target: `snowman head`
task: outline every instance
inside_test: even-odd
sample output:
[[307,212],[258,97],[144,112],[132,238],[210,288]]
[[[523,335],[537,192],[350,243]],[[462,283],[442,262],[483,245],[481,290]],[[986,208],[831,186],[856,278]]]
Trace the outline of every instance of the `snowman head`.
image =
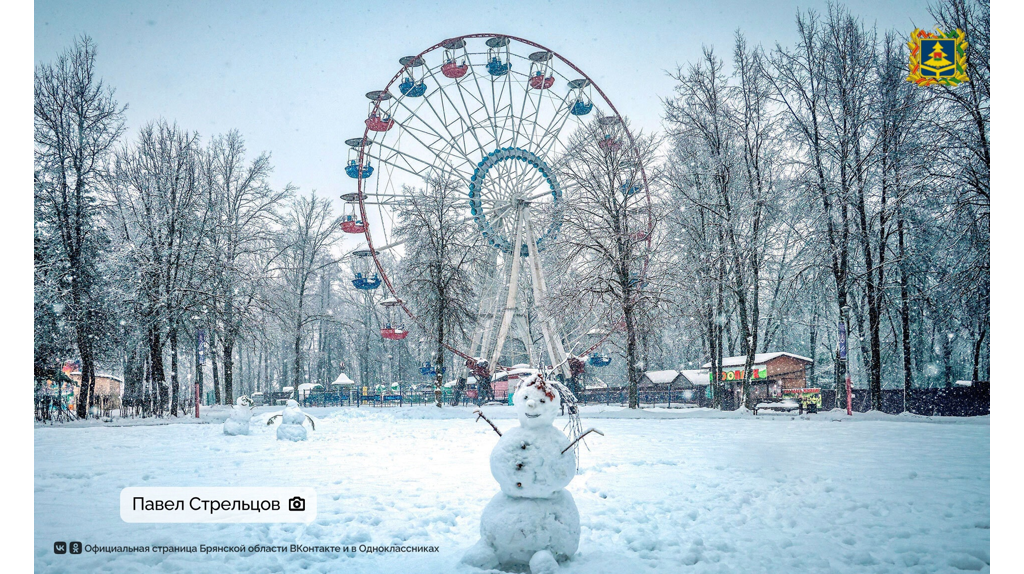
[[560,398],[556,389],[545,382],[542,374],[537,374],[523,383],[513,396],[513,401],[521,426],[525,428],[538,428],[552,424],[560,406]]
[[286,407],[293,408],[297,408],[298,406],[298,402],[293,399],[289,399],[286,403]]

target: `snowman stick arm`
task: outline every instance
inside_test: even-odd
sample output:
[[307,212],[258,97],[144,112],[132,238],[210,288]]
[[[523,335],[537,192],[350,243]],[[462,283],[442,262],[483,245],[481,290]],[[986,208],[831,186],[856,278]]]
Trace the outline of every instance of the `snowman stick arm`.
[[267,424],[268,426],[272,424],[276,418],[283,416],[280,414],[275,414],[268,418],[266,425]]
[[315,427],[315,425],[313,419],[307,414],[306,413],[305,418],[310,422],[312,429],[312,430],[316,430]]
[[473,411],[477,416],[477,423],[482,417],[499,436],[503,436],[501,432],[494,424],[491,420],[486,417],[480,409],[477,409]]
[[560,453],[563,454],[569,450],[578,442],[591,432],[595,432],[600,435],[604,437],[604,433],[599,430],[595,428],[590,428],[582,433],[568,446]]

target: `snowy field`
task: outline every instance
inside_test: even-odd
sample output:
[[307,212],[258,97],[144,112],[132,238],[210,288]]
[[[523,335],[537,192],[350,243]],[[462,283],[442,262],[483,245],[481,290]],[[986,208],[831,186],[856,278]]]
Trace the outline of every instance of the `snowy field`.
[[[498,437],[483,421],[475,423],[469,408],[308,409],[318,422],[305,443],[275,441],[274,427],[261,424],[277,409],[259,408],[249,436],[224,436],[221,424],[228,411],[212,408],[195,424],[151,424],[153,419],[62,427],[35,427],[35,566],[42,572],[233,572],[480,573],[458,561],[479,536],[480,511],[499,488],[489,472],[488,457]],[[629,412],[615,407],[587,407],[583,422],[606,433],[588,440],[591,450],[582,449],[580,473],[568,487],[581,513],[582,534],[579,551],[560,571],[579,574],[661,572],[948,572],[989,570],[989,418],[937,419],[869,413],[849,418],[836,412],[802,416],[733,414],[706,410]],[[318,518],[310,524],[126,524],[119,517],[119,492],[127,486],[308,486],[318,491]],[[103,545],[353,545],[434,545],[438,553],[398,554],[142,554],[54,555],[54,540]],[[509,407],[484,408],[502,430],[517,424]]]

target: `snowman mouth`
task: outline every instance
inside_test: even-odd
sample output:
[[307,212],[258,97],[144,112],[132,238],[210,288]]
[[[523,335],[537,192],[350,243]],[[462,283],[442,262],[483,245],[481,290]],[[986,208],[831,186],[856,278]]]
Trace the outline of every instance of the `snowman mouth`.
[[540,414],[526,414],[525,416],[529,418],[536,418],[540,416]]

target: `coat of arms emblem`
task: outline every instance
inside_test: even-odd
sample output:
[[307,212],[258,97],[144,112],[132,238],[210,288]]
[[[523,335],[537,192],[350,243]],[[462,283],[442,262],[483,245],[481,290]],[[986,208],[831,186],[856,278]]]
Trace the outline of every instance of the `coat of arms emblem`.
[[952,86],[969,81],[966,71],[966,55],[967,43],[964,32],[958,29],[954,32],[944,33],[940,30],[935,33],[930,33],[920,29],[915,29],[908,44],[910,51],[909,74],[907,81],[913,82],[921,86],[939,85]]

